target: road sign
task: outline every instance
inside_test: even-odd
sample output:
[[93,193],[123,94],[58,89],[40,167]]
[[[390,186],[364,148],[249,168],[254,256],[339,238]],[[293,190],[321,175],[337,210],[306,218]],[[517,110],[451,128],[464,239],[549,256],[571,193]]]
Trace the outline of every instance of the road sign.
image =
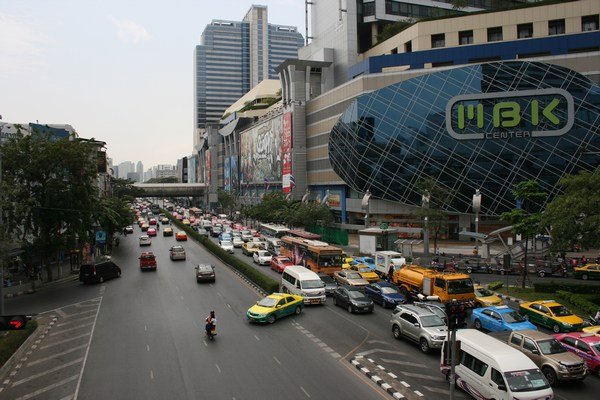
[[96,244],[105,244],[106,242],[106,232],[102,231],[97,231],[95,236]]

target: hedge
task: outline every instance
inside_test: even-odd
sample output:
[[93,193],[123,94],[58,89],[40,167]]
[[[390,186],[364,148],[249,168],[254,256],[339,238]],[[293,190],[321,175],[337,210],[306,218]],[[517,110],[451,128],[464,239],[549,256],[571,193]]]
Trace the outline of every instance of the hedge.
[[207,237],[200,235],[189,226],[183,224],[172,216],[172,214],[165,210],[161,210],[176,226],[184,231],[191,237],[202,244],[207,250],[224,262],[234,268],[248,279],[260,287],[268,293],[276,292],[279,291],[279,283],[269,276],[264,274],[231,254],[225,251]]
[[36,330],[38,325],[37,321],[32,320],[32,321],[27,322],[25,329],[23,330],[8,331],[7,333],[0,338],[0,366],[3,366],[32,333]]
[[594,301],[590,301],[590,296],[586,296],[579,294],[572,293],[561,290],[556,291],[558,297],[565,301],[567,301],[584,311],[590,315],[595,315],[599,307],[600,301],[600,297],[595,297]]
[[488,284],[488,289],[491,290],[497,290],[503,287],[503,282],[497,281],[496,282],[492,282]]
[[574,283],[549,281],[551,282],[537,282],[533,283],[536,292],[552,293],[556,292],[561,291],[569,292],[575,294],[588,294],[600,295],[600,285],[593,285]]

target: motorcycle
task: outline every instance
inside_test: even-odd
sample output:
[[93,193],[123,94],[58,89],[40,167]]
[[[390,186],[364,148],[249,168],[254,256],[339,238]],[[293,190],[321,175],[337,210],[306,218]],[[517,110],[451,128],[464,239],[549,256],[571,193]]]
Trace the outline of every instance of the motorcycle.
[[217,334],[216,331],[216,327],[217,326],[213,325],[209,328],[207,327],[205,331],[206,331],[206,335],[208,338],[208,339],[212,341]]

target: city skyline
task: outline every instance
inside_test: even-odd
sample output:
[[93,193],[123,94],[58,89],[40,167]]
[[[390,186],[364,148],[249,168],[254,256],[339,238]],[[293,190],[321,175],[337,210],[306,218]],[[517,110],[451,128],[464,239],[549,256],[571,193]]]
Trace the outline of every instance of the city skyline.
[[[0,97],[0,113],[6,123],[71,124],[81,137],[106,141],[108,154],[113,160],[139,159],[145,165],[176,164],[177,159],[190,155],[193,149],[193,53],[203,30],[213,19],[238,20],[252,7],[253,1],[237,0],[218,3],[194,2],[187,0],[165,7],[155,1],[147,2],[133,1],[125,3],[113,1],[98,3],[63,1],[69,7],[56,7],[55,3],[34,0],[26,3],[0,0],[0,50],[12,62],[0,64],[0,82],[7,96]],[[269,23],[294,26],[304,35],[304,0],[266,0],[259,3],[268,6]]]

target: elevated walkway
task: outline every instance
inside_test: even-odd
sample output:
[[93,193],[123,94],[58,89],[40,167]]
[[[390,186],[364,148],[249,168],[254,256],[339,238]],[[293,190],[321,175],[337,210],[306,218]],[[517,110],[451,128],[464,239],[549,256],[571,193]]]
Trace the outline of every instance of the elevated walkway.
[[209,186],[205,183],[134,183],[133,186],[140,189],[143,189],[143,193],[139,194],[139,197],[202,197]]

